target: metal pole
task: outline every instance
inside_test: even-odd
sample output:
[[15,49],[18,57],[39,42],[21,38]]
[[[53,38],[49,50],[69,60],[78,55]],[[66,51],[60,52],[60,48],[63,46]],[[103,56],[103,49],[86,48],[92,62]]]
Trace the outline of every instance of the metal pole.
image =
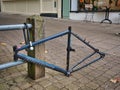
[[0,65],[0,70],[6,69],[11,67],[15,66],[26,63],[22,60],[17,60],[19,61],[10,62]]
[[[0,25],[0,31],[4,31],[15,30],[21,30],[26,28],[25,24],[16,24],[12,25]],[[30,24],[26,24],[28,28],[31,28],[33,26]]]

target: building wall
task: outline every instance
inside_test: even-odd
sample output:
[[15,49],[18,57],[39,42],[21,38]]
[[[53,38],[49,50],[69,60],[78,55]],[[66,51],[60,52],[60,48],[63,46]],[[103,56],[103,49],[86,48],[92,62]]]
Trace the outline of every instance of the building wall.
[[[112,0],[112,4],[111,5],[109,4],[109,0],[95,0],[98,2],[94,2],[94,5],[98,6],[97,7],[96,11],[94,11],[94,15],[92,9],[93,11],[93,9],[89,7],[88,9],[88,7],[83,9],[80,9],[80,5],[78,4],[80,4],[80,0],[71,0],[71,8],[70,12],[71,10],[70,15],[70,19],[75,20],[82,20],[83,21],[84,20],[91,21],[92,15],[93,15],[93,20],[92,21],[97,22],[101,22],[104,18],[105,20],[105,6],[110,6],[112,7],[109,9],[113,11],[110,11],[109,15],[109,19],[114,23],[116,23],[120,22],[120,12],[119,14],[120,9],[120,5],[116,5],[115,2],[117,0]],[[93,2],[88,3],[90,4]],[[87,9],[88,13],[86,11]],[[89,1],[89,0],[85,0],[88,1]],[[93,0],[90,0],[91,1]]]
[[2,12],[12,13],[23,14],[40,14],[40,0],[13,0],[9,1],[3,1],[2,4]]
[[[75,13],[74,12],[72,13],[71,11],[70,15],[70,19],[74,20],[78,20],[82,21],[87,20],[88,21],[101,22],[104,18],[105,20],[105,12],[95,12],[93,16],[93,18],[91,21],[92,16],[92,12],[90,12],[86,14],[85,12]],[[120,23],[120,16],[119,12],[110,12],[109,14],[109,18],[112,22],[113,23]],[[87,19],[86,17],[87,14]]]
[[[31,14],[29,15],[33,14],[37,14],[40,15],[40,13],[56,13],[61,14],[61,0],[3,0],[2,3],[2,12],[14,13],[21,14],[29,14],[27,15]],[[61,15],[58,15],[58,17],[61,17]],[[56,8],[55,6],[54,4],[56,4]]]

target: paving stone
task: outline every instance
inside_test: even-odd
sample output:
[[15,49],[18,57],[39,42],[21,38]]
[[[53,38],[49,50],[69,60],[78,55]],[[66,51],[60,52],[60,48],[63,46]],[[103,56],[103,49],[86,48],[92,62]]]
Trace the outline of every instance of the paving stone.
[[79,78],[80,83],[86,84],[92,81],[90,80],[85,77],[84,77],[80,79]]
[[35,85],[31,88],[34,88],[36,90],[44,90],[44,88],[38,84]]
[[22,89],[26,89],[32,86],[31,85],[31,84],[27,82],[19,82],[21,83],[17,83],[17,86],[21,88]]
[[71,83],[71,84],[66,85],[65,87],[69,90],[79,90],[77,89],[81,88],[76,85]]
[[59,88],[53,85],[50,85],[46,87],[46,90],[61,90]]
[[80,86],[85,85],[78,80],[75,81],[71,83],[79,87],[82,87]]
[[105,88],[101,87],[99,87],[95,90],[105,90]]
[[103,72],[97,72],[93,71],[91,72],[87,75],[93,76],[95,78],[100,76]]
[[95,79],[95,77],[88,74],[84,75],[84,77],[91,81],[94,79]]
[[94,90],[92,88],[88,87],[85,85],[81,87],[77,90]]
[[93,89],[97,89],[99,86],[99,85],[93,82],[91,82],[85,85]]
[[19,87],[13,86],[8,89],[10,90],[21,90]]
[[105,72],[111,68],[109,67],[108,67],[105,65],[107,64],[103,65],[97,68],[97,69],[102,71]]
[[67,78],[63,78],[65,79],[58,81],[64,85],[70,84],[71,83],[75,81],[76,81],[76,79],[71,77],[65,77]]
[[120,90],[120,85],[116,88],[114,89],[116,90]]
[[91,72],[93,70],[91,69],[88,67],[89,68],[84,68],[83,71],[87,73]]
[[119,69],[118,65],[114,65],[116,66],[111,69],[111,70],[114,74],[118,74],[120,71],[120,67]]
[[104,73],[111,76],[112,76],[116,75],[118,72],[117,73],[110,70],[109,70]]
[[10,75],[5,77],[4,79],[7,81],[7,80],[11,80],[13,77],[13,79],[22,75],[21,73],[14,73]]
[[57,81],[57,79],[53,77],[48,79],[53,83],[55,83],[59,81],[58,79]]
[[115,90],[115,88],[119,86],[119,83],[115,83],[117,84],[110,82],[110,80],[106,82],[100,87],[102,87],[106,90]]
[[1,78],[0,79],[0,83],[5,83],[5,80]]
[[41,86],[46,87],[52,84],[49,80],[46,79],[46,80],[39,82],[39,83]]
[[58,87],[60,89],[64,87],[64,84],[57,82],[55,83],[53,83],[53,85]]
[[70,89],[66,89],[65,87],[61,89],[59,90],[68,90]]
[[7,83],[6,81],[7,85],[12,86],[16,86],[17,83],[13,80],[15,79],[10,79],[12,80],[8,80]]
[[17,83],[22,82],[26,79],[25,78],[22,74],[21,76],[15,78],[14,81]]
[[[34,88],[30,87],[26,89],[23,90],[35,90]],[[38,90],[40,90],[39,88]],[[37,90],[37,89],[36,89]]]
[[76,72],[70,75],[73,77],[78,80],[84,77],[84,75],[82,75],[79,71],[77,72]]
[[59,74],[60,75],[55,75],[54,78],[58,80],[62,80],[66,78],[66,76]]
[[99,80],[103,82],[105,82],[109,80],[109,78],[102,75],[98,77],[97,76],[97,80]]
[[100,86],[104,84],[104,82],[96,78],[97,79],[92,80],[92,82],[98,84]]
[[0,86],[0,90],[8,90],[9,88],[9,86],[7,84],[3,83],[1,83]]

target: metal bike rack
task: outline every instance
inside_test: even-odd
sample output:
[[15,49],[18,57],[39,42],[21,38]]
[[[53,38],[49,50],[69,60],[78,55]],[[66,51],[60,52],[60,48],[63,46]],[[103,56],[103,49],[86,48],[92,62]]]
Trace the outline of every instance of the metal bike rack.
[[[0,25],[0,31],[5,31],[18,30],[23,30],[24,38],[25,36],[25,34],[27,33],[25,33],[27,29],[31,28],[32,26],[33,25],[29,24],[23,23],[25,24],[21,24],[7,25]],[[0,64],[0,70],[1,70],[15,66],[20,65],[26,63],[22,60],[18,60],[18,61],[9,62],[4,64]],[[28,31],[27,30],[27,32],[28,32]]]
[[[31,42],[31,44],[28,43],[28,44],[21,46],[23,47],[17,48],[17,46],[15,46],[13,47],[14,53],[14,61],[16,62],[20,61],[17,59],[20,59],[26,62],[30,62],[36,64],[41,65],[43,66],[57,71],[63,73],[68,76],[72,73],[81,69],[103,58],[104,58],[105,54],[104,53],[99,51],[100,50],[95,48],[87,42],[76,34],[72,32],[71,31],[71,27],[68,27],[68,30],[64,31],[65,32],[58,33],[54,35],[48,37],[34,42]],[[19,51],[27,49],[31,47],[31,46],[34,47],[37,45],[41,44],[54,39],[55,39],[65,35],[68,35],[67,48],[67,56],[66,65],[66,69],[64,69],[56,65],[48,63],[48,62],[41,60],[39,60],[36,58],[31,57],[24,54],[19,53]],[[78,62],[70,68],[69,63],[70,65],[70,53],[71,51],[75,51],[76,50],[72,49],[71,44],[71,35],[72,35],[76,38],[82,42],[87,46],[91,48],[94,52],[87,56],[83,59]],[[84,65],[78,68],[76,68],[78,65],[82,63],[86,60],[94,55],[97,54],[100,56],[98,57],[92,61],[87,64]],[[4,65],[1,66],[0,64],[0,70],[2,69],[6,69],[4,68],[6,67],[2,68]],[[6,68],[8,67],[7,65]]]
[[12,25],[0,25],[0,31],[4,31],[15,30],[19,30],[26,29],[26,26],[27,25],[28,28],[31,28],[32,26],[33,25],[29,24],[24,25],[26,24],[16,24]]

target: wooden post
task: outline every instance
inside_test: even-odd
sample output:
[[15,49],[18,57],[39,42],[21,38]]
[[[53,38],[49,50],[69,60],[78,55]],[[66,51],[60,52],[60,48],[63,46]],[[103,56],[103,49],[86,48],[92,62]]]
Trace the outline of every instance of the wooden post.
[[[41,39],[44,38],[44,34],[43,25],[44,21],[40,16],[34,15],[32,16],[27,18],[27,23],[28,23],[32,24],[32,28],[30,30],[30,40],[33,42]],[[41,78],[39,77],[44,77],[45,75],[45,67],[31,63],[28,63],[28,76],[35,80],[36,79]],[[36,46],[35,46],[33,51],[29,50],[28,51],[28,56],[31,56],[38,59],[44,60],[45,58],[44,54],[45,52],[45,44],[44,43]]]

